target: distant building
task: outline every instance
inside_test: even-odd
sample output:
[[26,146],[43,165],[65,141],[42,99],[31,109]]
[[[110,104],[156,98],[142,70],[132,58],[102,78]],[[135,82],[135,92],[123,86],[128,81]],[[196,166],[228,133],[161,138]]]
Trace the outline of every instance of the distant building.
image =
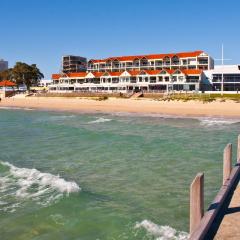
[[126,56],[110,57],[103,59],[92,59],[88,61],[88,71],[93,72],[103,72],[110,71],[115,72],[120,71],[157,70],[164,70],[189,69],[193,69],[206,70],[214,68],[214,61],[208,54],[203,51],[196,51],[192,52],[182,52],[178,53],[158,54],[139,55],[133,56]]
[[40,87],[47,87],[53,83],[54,82],[50,79],[51,80],[47,79],[41,79],[38,85]]
[[83,57],[79,56],[78,56],[67,55],[62,57],[62,71],[63,73],[78,72],[85,72],[87,69],[87,59]]
[[202,82],[204,78],[203,71],[211,69],[214,67],[214,61],[205,51],[194,51],[192,52],[188,52],[161,54],[157,54],[130,56],[111,57],[103,59],[92,59],[88,61],[87,70],[85,66],[85,71],[77,71],[77,66],[73,65],[77,60],[72,56],[67,56],[63,57],[63,68],[66,74],[52,74],[53,84],[48,87],[50,91],[66,92],[69,91],[84,91],[107,92],[123,92],[146,91],[152,92],[177,91],[199,91],[202,87]]
[[3,59],[0,59],[0,72],[8,69],[8,61],[4,61]]
[[212,90],[217,91],[221,91],[222,85],[222,75],[223,77],[223,91],[240,91],[240,65],[217,65],[214,67],[215,68],[204,72],[206,76],[212,85]]

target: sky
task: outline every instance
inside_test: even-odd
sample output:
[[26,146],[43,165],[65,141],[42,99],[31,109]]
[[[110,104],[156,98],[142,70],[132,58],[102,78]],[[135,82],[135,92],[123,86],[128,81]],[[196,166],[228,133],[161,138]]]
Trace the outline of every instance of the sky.
[[[240,64],[240,16],[239,12],[240,6],[240,0],[122,0],[118,1],[112,0],[0,0],[0,57],[9,61],[9,67],[13,66],[17,60],[30,64],[35,63],[45,75],[45,79],[50,78],[52,73],[60,72],[61,56],[69,54],[83,56],[89,58],[103,58],[113,56],[133,55],[159,53],[165,53],[202,50],[214,58],[221,58],[221,44],[224,44],[225,57],[231,59],[224,63],[229,64]],[[216,60],[215,64],[220,63]]]

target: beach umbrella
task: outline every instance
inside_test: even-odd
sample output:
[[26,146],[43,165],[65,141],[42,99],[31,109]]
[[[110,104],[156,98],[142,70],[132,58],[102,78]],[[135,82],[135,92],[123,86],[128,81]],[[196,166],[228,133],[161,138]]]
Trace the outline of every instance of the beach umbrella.
[[0,87],[12,87],[16,86],[16,84],[8,80],[4,80],[0,82]]

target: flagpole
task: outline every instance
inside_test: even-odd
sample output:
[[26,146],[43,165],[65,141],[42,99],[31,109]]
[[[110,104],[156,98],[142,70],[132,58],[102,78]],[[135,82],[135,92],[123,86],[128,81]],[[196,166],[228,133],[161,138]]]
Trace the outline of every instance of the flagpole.
[[221,61],[221,87],[220,92],[221,90],[221,95],[223,95],[224,91],[224,61],[227,60],[233,60],[231,59],[224,59],[224,46],[222,43],[222,47],[221,51],[222,49],[221,53],[222,53],[221,59],[216,59],[214,60]]
[[224,48],[222,43],[222,71],[221,86],[221,95],[223,95],[224,87],[224,78],[223,80],[224,76],[223,70],[224,62]]

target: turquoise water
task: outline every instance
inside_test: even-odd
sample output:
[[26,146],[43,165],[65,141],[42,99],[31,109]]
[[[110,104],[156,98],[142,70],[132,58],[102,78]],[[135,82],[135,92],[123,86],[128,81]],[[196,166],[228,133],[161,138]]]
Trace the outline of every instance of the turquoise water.
[[108,115],[104,114],[79,114],[35,111],[14,109],[0,109],[0,231],[1,239],[74,239],[89,240],[96,239],[100,240],[141,239],[186,239],[188,229],[189,201],[189,186],[196,173],[204,170],[205,176],[205,196],[206,207],[214,197],[220,187],[222,170],[222,152],[224,147],[228,142],[232,142],[235,151],[237,135],[240,131],[240,124],[237,119],[231,120],[205,118],[195,119],[171,118],[160,116],[142,116],[123,114]]

